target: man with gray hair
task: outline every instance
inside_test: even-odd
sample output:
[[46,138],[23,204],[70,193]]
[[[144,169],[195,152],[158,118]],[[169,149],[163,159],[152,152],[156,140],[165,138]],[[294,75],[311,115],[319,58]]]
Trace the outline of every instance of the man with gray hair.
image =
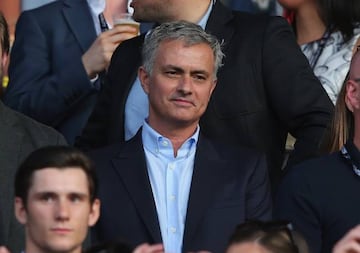
[[102,203],[101,211],[102,215],[93,232],[94,237],[98,240],[110,240],[120,237],[135,245],[142,243],[163,243],[165,252],[177,253],[204,250],[223,253],[229,236],[237,224],[249,219],[257,219],[266,220],[271,218],[271,197],[265,156],[247,149],[222,144],[209,139],[200,133],[199,120],[206,109],[211,95],[215,88],[217,80],[217,71],[221,64],[223,56],[219,42],[196,24],[181,21],[161,24],[147,36],[143,49],[143,63],[137,72],[142,86],[149,99],[149,115],[136,135],[126,143],[120,143],[89,153],[95,162],[99,178],[99,197]]

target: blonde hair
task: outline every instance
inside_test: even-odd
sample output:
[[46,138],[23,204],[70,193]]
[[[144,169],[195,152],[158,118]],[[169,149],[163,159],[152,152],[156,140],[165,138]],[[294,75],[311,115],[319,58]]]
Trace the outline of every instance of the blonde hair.
[[346,93],[346,89],[347,83],[349,79],[349,72],[344,81],[341,89],[335,106],[335,110],[331,125],[330,134],[327,151],[332,152],[339,151],[344,144],[345,144],[347,140],[353,136],[354,126],[354,118],[352,113],[347,107],[345,101]]

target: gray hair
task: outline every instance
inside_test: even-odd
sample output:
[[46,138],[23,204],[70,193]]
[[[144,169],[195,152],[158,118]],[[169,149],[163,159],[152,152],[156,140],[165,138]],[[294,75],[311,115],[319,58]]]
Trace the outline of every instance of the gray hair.
[[216,78],[217,71],[222,65],[222,60],[224,55],[221,49],[221,45],[215,37],[205,32],[199,25],[185,21],[178,21],[174,22],[170,22],[164,23],[154,28],[146,38],[143,46],[142,51],[143,67],[147,73],[151,74],[153,70],[153,66],[157,52],[161,42],[166,41],[179,40],[183,41],[185,46],[190,46],[199,44],[204,43],[210,46],[213,52],[214,58],[214,78]]

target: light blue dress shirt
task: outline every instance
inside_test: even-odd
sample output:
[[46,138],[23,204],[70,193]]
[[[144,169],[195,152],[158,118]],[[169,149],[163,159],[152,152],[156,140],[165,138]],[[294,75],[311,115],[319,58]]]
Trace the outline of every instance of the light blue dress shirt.
[[[145,118],[147,118],[149,110],[148,99],[146,94],[142,88],[138,76],[136,79],[129,93],[125,106],[125,123],[124,127],[125,135],[125,140],[128,140],[134,136],[142,125]],[[212,0],[207,11],[198,23],[204,30],[209,17],[214,4],[216,0]]]
[[164,248],[166,253],[181,253],[188,200],[193,171],[195,154],[199,133],[199,125],[193,136],[186,140],[177,152],[177,156],[174,158],[174,151],[170,140],[162,136],[153,129],[144,120],[142,132],[142,138],[148,172],[156,207]]

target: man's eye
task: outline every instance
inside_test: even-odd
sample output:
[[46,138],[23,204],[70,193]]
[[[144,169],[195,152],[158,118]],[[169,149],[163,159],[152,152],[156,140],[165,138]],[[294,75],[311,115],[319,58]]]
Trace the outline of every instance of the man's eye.
[[178,74],[177,73],[176,71],[166,71],[166,73],[165,71],[166,75],[170,76],[174,76]]
[[52,203],[54,201],[54,197],[50,195],[45,195],[41,197],[41,200],[48,203]]
[[76,195],[72,195],[71,197],[70,195],[70,201],[75,203],[80,202],[83,198],[80,196]]
[[195,75],[195,79],[200,80],[206,80],[206,77],[202,75]]

